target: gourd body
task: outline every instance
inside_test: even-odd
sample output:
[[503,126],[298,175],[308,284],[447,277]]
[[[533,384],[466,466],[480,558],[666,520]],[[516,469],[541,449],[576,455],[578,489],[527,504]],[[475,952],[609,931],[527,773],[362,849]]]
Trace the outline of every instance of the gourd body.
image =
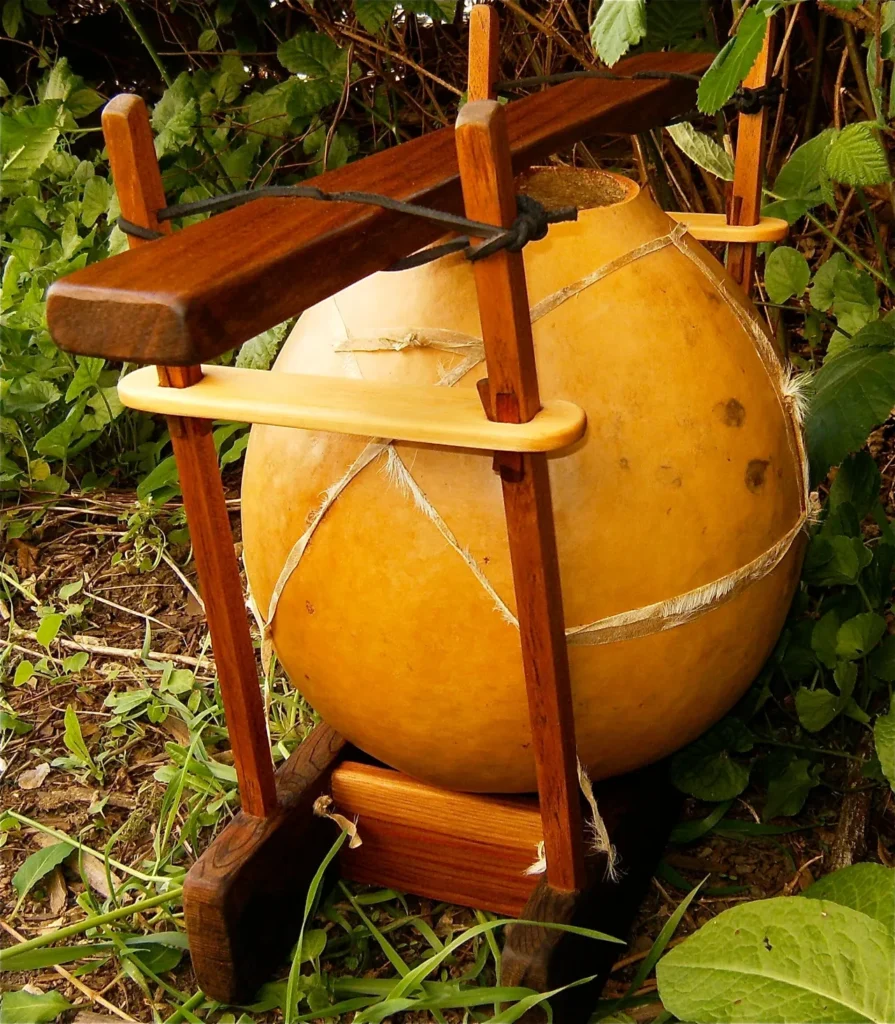
[[[805,495],[798,428],[751,306],[720,265],[689,236],[666,242],[675,225],[645,194],[624,182],[622,201],[580,212],[578,223],[560,223],[524,250],[541,396],[573,400],[588,412],[587,434],[574,448],[549,457],[579,756],[593,778],[608,777],[656,760],[692,740],[739,700],[769,654],[783,622],[799,575]],[[303,553],[282,586],[271,627],[276,652],[292,680],[325,720],[356,745],[399,770],[438,785],[469,791],[526,792],[536,783],[501,488],[489,453],[407,444],[370,448],[371,439],[256,425],[248,448],[243,487],[244,552],[252,593],[264,616],[284,565],[303,535]],[[472,266],[459,254],[411,271],[373,275],[305,312],[288,339],[273,370],[469,388],[486,373],[473,344],[481,337]],[[545,301],[564,290],[570,295],[541,316]],[[609,624],[575,633],[575,628],[609,619]],[[600,278],[575,292],[573,286],[590,276]],[[699,590],[715,583],[716,597]]]

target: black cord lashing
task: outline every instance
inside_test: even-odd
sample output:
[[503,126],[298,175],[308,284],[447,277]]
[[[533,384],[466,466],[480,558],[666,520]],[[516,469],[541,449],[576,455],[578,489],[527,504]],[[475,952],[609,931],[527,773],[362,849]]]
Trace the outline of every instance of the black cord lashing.
[[779,78],[774,78],[765,86],[753,89],[741,86],[735,92],[729,103],[738,113],[752,115],[759,113],[762,108],[774,105],[786,91]]
[[[446,243],[425,249],[399,260],[386,269],[392,271],[405,270],[428,263],[454,252],[463,251],[469,260],[476,261],[502,250],[518,252],[530,241],[544,238],[551,223],[576,220],[578,211],[574,206],[549,210],[530,196],[516,196],[517,215],[510,227],[505,228],[476,221],[454,214],[372,193],[352,191],[344,192],[326,192],[314,186],[265,186],[252,190],[220,195],[192,202],[173,204],[157,212],[159,222],[196,214],[223,212],[263,198],[302,198],[328,202],[345,202],[373,206],[421,218],[465,234]],[[165,236],[119,216],[117,224],[124,233],[147,240],[154,240]],[[470,237],[485,238],[485,242],[474,246]]]

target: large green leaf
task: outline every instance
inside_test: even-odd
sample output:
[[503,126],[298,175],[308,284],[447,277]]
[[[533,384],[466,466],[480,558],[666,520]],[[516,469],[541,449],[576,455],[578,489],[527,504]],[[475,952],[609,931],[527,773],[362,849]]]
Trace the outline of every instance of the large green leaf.
[[675,786],[684,792],[703,800],[716,801],[728,800],[736,796],[746,788],[749,778],[749,767],[731,758],[731,752],[743,753],[752,749],[753,741],[750,731],[739,719],[727,717],[698,739],[676,754],[672,761],[671,774]]
[[895,792],[895,706],[894,704],[886,715],[880,715],[876,720],[874,726],[874,736],[876,752],[883,773],[889,782],[891,787]]
[[361,25],[369,32],[378,32],[390,19],[397,5],[397,0],[354,0],[354,7],[357,18]]
[[855,615],[840,626],[837,636],[836,651],[839,656],[851,660],[864,657],[875,647],[886,633],[887,626],[885,618],[877,614],[868,612]]
[[846,459],[839,468],[829,493],[829,508],[834,509],[845,501],[852,505],[858,518],[863,519],[878,502],[881,478],[880,470],[872,456],[866,452],[862,451]]
[[823,201],[823,190],[828,178],[825,168],[827,155],[835,134],[835,130],[828,129],[798,147],[781,169],[774,183],[772,191],[784,199],[805,200],[814,206]]
[[778,246],[771,253],[766,262],[765,271],[765,283],[769,298],[776,303],[784,303],[793,296],[800,297],[808,286],[810,271],[806,258],[800,251],[788,246]]
[[[768,5],[755,5],[746,11],[741,20],[736,35],[724,46],[700,81],[697,95],[698,107],[704,113],[715,114],[730,98],[752,68],[762,48],[769,12],[773,8]],[[623,5],[625,0],[619,0]]]
[[761,818],[766,821],[779,816],[792,816],[800,812],[812,788],[818,785],[818,771],[808,759],[795,759],[788,764],[784,770],[769,781],[767,789],[767,797]]
[[822,480],[830,467],[839,463],[847,455],[861,447],[872,430],[887,418],[895,402],[895,356],[886,350],[873,347],[863,347],[846,351],[826,361],[815,377],[815,392],[806,422],[807,445],[814,478]]
[[646,32],[646,17],[645,0],[603,0],[591,26],[591,40],[597,56],[609,66],[614,65],[632,46],[640,42]]
[[724,180],[732,181],[734,176],[734,164],[728,153],[711,137],[698,131],[687,121],[676,125],[668,126],[667,130],[674,141],[684,154],[699,166]]
[[803,892],[804,897],[830,901],[867,915],[881,923],[889,934],[895,934],[895,870],[876,863],[859,863],[834,872],[820,879]]
[[661,960],[657,969],[659,993],[665,1008],[679,1019],[707,1024],[755,1024],[759,1022],[781,1024],[852,1024],[859,1021],[886,1024],[895,1019],[892,992],[895,938],[883,925],[864,914],[830,901],[785,897],[743,904],[715,917]]
[[2,1004],[0,1004],[0,1020],[5,1024],[49,1024],[71,1008],[71,1004],[57,990],[43,993],[33,993],[22,990],[17,992],[6,992],[2,997]]
[[886,153],[881,144],[876,127],[872,122],[858,122],[843,128],[834,138],[826,158],[826,171],[833,180],[852,186],[869,186],[882,184],[892,180]]
[[0,178],[5,190],[17,190],[31,179],[53,150],[59,135],[62,122],[61,103],[57,100],[50,100],[31,107],[24,107],[11,114],[0,114],[0,139],[2,143],[2,174]]

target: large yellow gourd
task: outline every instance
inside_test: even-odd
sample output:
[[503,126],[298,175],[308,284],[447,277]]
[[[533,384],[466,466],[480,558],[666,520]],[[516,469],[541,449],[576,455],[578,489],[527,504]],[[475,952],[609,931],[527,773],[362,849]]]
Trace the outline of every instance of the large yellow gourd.
[[[578,753],[594,779],[630,770],[683,746],[726,712],[745,691],[775,642],[797,581],[806,504],[801,443],[783,373],[753,309],[720,265],[629,181],[595,172],[551,171],[533,175],[527,187],[535,196],[593,206],[524,249],[541,395],[578,402],[588,413],[588,433],[573,449],[550,457],[550,469],[574,695]],[[500,483],[489,454],[255,425],[247,454],[243,490],[244,555],[254,598],[292,681],[329,723],[360,748],[418,778],[457,790],[531,792],[535,777]],[[292,332],[274,370],[470,388],[485,374],[472,267],[459,254],[409,272],[376,274],[306,312]]]

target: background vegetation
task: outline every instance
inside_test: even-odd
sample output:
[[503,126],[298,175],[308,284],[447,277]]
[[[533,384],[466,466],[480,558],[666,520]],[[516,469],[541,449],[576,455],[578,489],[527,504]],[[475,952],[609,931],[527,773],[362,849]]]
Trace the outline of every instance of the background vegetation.
[[[178,907],[182,875],[236,806],[234,778],[167,437],[161,422],[122,410],[114,388],[122,367],[62,354],[46,333],[45,291],[54,278],[125,248],[98,122],[102,102],[121,90],[137,91],[150,102],[167,195],[172,203],[261,184],[294,182],[452,121],[464,90],[466,39],[464,6],[440,0],[162,2],[3,0],[8,75],[2,88],[3,212],[1,487],[5,492],[2,618],[6,621],[0,730],[11,812],[0,823],[10,927],[36,934],[42,914],[87,936],[87,944],[49,946],[61,933],[8,959],[4,1020],[48,1020],[113,986],[112,1005],[144,1019],[225,1020],[228,1013],[193,990]],[[675,782],[692,799],[656,882],[664,896],[640,924],[646,947],[623,964],[600,1018],[722,1020],[736,985],[742,1021],[823,1020],[841,1010],[861,1020],[892,1020],[883,979],[892,960],[895,749],[895,637],[892,633],[894,372],[892,122],[895,115],[895,1],[724,3],[687,0],[503,1],[502,75],[509,79],[612,64],[628,52],[670,48],[717,51],[693,121],[633,138],[587,140],[561,159],[626,171],[643,180],[665,208],[722,210],[736,126],[727,101],[755,59],[769,15],[780,20],[775,71],[786,90],[771,111],[766,184],[767,209],[792,224],[789,244],[766,248],[757,298],[803,386],[812,477],[822,508],[812,533],[802,584],[778,647],[741,706],[672,762]],[[481,1019],[507,999],[522,1011],[536,996],[495,990],[499,951],[490,917],[342,887],[326,899],[296,950],[290,979],[269,987],[250,1014],[302,1019]],[[265,681],[274,757],[286,758],[314,719],[287,682],[276,674]],[[269,366],[286,331],[283,324],[227,356],[241,365]],[[219,423],[215,434],[222,465],[236,471],[248,437],[243,427]],[[749,983],[755,960],[776,948],[796,967],[770,985]],[[56,778],[58,791],[86,791],[83,807],[60,818],[43,800]],[[764,851],[745,890],[731,848]],[[818,948],[847,963],[848,983],[836,990]],[[659,963],[658,997],[650,973],[679,928],[695,933]],[[813,896],[826,900],[824,932],[815,932]],[[766,857],[788,856],[793,870],[781,880]],[[428,957],[430,982],[420,986],[409,973]],[[811,863],[839,871],[812,885]],[[719,884],[693,888],[708,871]]]

